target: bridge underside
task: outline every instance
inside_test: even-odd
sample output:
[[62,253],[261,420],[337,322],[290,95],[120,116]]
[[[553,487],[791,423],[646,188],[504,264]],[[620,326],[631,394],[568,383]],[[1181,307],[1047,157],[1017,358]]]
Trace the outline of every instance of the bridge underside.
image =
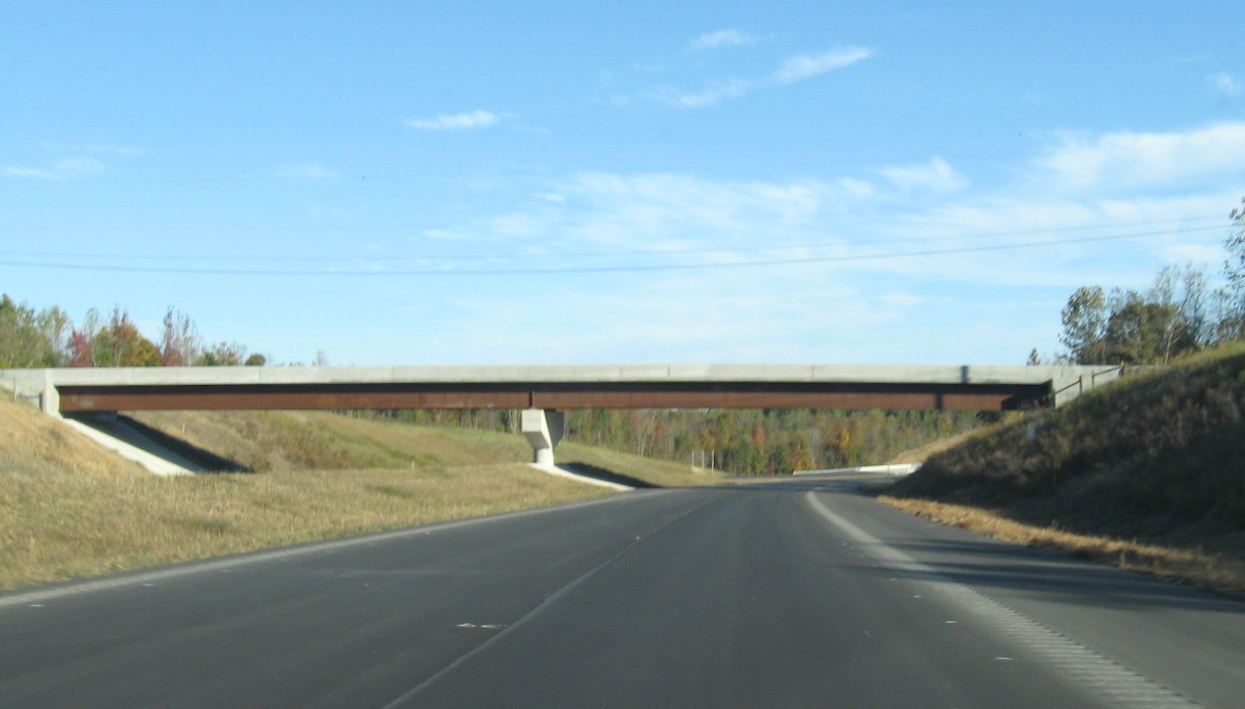
[[1045,406],[1051,394],[1050,384],[954,384],[681,382],[591,384],[521,382],[517,383],[265,384],[217,385],[59,385],[59,409],[64,412],[168,410],[393,409],[594,409],[731,408],[964,410],[997,411]]

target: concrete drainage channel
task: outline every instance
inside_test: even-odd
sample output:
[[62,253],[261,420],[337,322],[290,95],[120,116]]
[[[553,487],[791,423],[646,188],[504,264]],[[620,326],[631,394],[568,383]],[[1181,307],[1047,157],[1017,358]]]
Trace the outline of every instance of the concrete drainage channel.
[[129,426],[115,415],[110,420],[103,417],[81,418],[61,418],[64,424],[76,430],[102,446],[117,453],[123,457],[137,463],[150,472],[157,475],[187,475],[205,471],[201,466],[163,446]]
[[862,466],[844,468],[794,471],[793,475],[839,475],[862,474],[874,474],[889,475],[895,477],[902,477],[910,474],[921,467],[920,463],[912,464],[897,464]]
[[254,472],[245,466],[192,445],[126,416],[114,414],[91,414],[59,416],[61,421],[105,447],[138,464],[153,474],[162,475],[180,475],[222,472]]
[[627,485],[578,474],[552,464],[532,463],[529,465],[535,469],[545,473],[573,480],[577,482],[604,487],[618,491],[628,491],[636,489]]

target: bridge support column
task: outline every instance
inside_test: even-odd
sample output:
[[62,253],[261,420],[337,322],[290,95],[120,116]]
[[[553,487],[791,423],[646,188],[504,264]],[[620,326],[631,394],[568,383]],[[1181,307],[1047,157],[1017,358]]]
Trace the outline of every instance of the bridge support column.
[[565,414],[558,411],[532,408],[523,410],[521,418],[522,430],[533,449],[533,462],[538,465],[551,467],[555,464],[553,450],[565,434],[566,426]]
[[55,417],[60,417],[60,399],[58,390],[52,381],[51,371],[44,369],[42,391],[39,399],[42,412]]

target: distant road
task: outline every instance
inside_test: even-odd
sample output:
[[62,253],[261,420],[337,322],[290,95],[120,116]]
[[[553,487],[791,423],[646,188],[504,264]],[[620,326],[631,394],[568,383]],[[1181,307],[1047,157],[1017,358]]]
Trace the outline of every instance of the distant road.
[[904,515],[853,493],[851,482],[803,479],[731,488],[634,492],[588,504],[422,528],[0,596],[0,707],[672,707],[950,707],[1241,706],[1245,695],[1245,605],[1149,579],[992,541]]

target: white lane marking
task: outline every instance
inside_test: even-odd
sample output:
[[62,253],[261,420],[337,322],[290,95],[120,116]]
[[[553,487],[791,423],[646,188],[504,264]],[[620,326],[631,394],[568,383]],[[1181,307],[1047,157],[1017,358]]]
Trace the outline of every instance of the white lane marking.
[[[812,509],[832,525],[862,545],[865,552],[910,577],[912,583],[918,583],[984,620],[1000,634],[1015,641],[1041,661],[1106,699],[1121,706],[1132,707],[1185,708],[1199,705],[1065,636],[949,577],[882,542],[826,507],[811,490],[805,496]],[[1011,657],[998,656],[997,661],[1012,661]]]
[[[637,541],[629,544],[612,556],[568,583],[547,597],[535,607],[492,637],[454,660],[381,708],[386,709],[397,709],[412,700],[445,677],[451,674],[507,637],[560,603],[562,599],[574,593],[602,570],[615,563],[638,545],[639,536]],[[694,505],[650,531],[647,536],[652,537],[673,524],[691,515],[720,498],[715,496]],[[603,499],[619,499],[618,496]]]

